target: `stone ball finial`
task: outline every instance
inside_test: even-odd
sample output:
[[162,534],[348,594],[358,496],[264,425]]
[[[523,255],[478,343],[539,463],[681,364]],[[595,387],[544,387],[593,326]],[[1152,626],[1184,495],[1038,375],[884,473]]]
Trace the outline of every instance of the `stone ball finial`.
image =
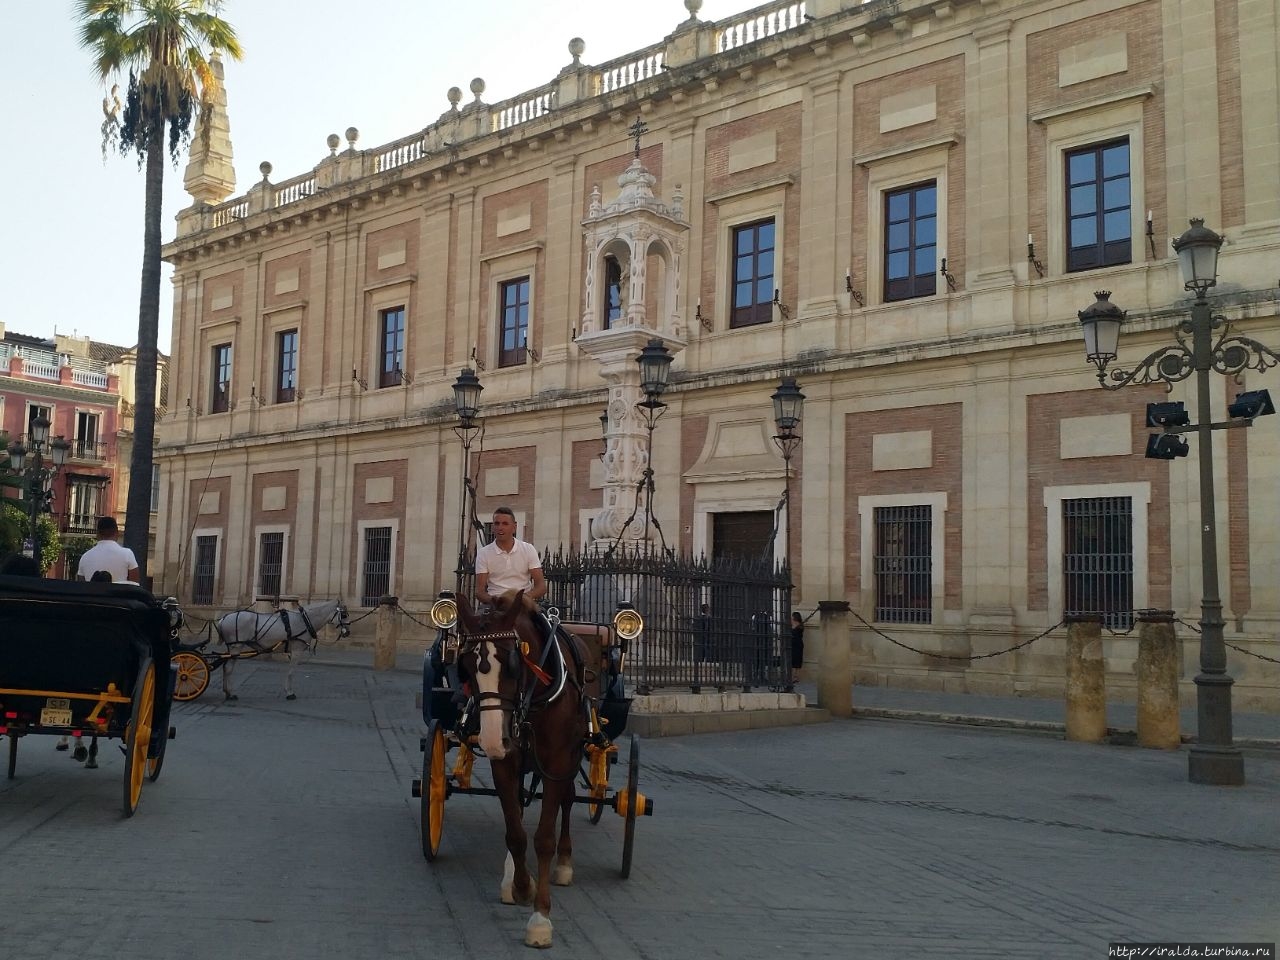
[[579,63],[581,57],[585,50],[585,43],[583,39],[579,37],[574,37],[569,41],[568,49],[572,56],[575,65]]
[[474,96],[478,103],[486,88],[485,81],[481,78],[477,77],[472,80],[469,87]]
[[264,181],[267,180],[273,168],[272,164],[268,161],[264,161],[259,164],[259,169],[263,177]]
[[326,140],[327,145],[331,151],[331,155],[336,155],[336,152],[340,144],[340,137],[335,133],[331,133]]
[[359,130],[353,126],[346,128],[345,135],[350,149],[354,149],[355,144],[359,137]]
[[697,15],[703,4],[702,0],[684,0],[684,5],[690,14],[690,19],[695,20],[697,19]]
[[462,92],[460,88],[455,86],[449,88],[447,95],[448,100],[452,107],[456,108],[460,101],[462,96]]

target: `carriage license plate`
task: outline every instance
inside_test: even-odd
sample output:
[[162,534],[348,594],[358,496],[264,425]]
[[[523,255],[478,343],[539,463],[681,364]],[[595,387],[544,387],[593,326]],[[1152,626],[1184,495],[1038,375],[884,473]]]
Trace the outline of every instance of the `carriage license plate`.
[[41,709],[40,722],[42,726],[66,727],[72,724],[72,714],[70,700],[66,698],[48,698],[45,707]]

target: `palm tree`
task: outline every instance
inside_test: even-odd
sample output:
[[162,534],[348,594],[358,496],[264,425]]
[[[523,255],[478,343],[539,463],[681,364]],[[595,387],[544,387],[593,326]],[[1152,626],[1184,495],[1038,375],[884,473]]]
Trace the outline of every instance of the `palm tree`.
[[125,522],[125,544],[135,552],[142,577],[146,577],[155,419],[161,266],[161,224],[166,126],[169,153],[176,167],[181,150],[189,140],[192,120],[198,116],[204,127],[218,82],[208,57],[220,53],[237,60],[242,55],[234,29],[217,15],[221,0],[77,0],[80,43],[92,53],[96,70],[103,81],[128,74],[128,90],[122,113],[104,108],[103,149],[114,146],[125,156],[136,152],[141,167],[145,162],[144,236],[139,307],[134,436]]

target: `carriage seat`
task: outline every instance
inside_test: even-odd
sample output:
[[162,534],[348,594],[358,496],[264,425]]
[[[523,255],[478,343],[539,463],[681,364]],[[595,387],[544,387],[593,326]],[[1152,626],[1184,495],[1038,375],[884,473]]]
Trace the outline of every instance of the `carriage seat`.
[[609,685],[612,677],[617,671],[617,661],[612,654],[618,645],[613,630],[607,625],[584,622],[561,622],[560,627],[580,640],[587,652],[586,667],[587,693],[595,700],[601,699]]

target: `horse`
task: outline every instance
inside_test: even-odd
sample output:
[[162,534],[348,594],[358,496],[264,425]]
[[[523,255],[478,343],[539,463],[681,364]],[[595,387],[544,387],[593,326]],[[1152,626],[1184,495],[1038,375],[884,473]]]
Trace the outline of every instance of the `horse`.
[[[480,721],[479,747],[490,760],[494,788],[500,799],[505,822],[506,857],[499,895],[504,904],[534,904],[524,936],[525,945],[544,948],[552,945],[551,884],[568,886],[573,878],[570,818],[587,729],[584,666],[587,656],[580,640],[559,630],[550,635],[532,616],[537,607],[520,592],[498,600],[494,612],[484,619],[473,613],[465,597],[458,598],[462,637],[458,668],[474,692]],[[527,836],[522,821],[523,778],[529,772],[542,781],[543,799],[534,841],[538,865],[535,884],[526,865]],[[555,835],[557,815],[561,820],[558,841]]]
[[283,609],[269,614],[261,614],[250,611],[235,611],[220,618],[214,624],[219,641],[214,650],[223,660],[223,691],[225,700],[232,701],[239,699],[231,690],[233,668],[239,656],[252,657],[282,650],[289,660],[284,686],[287,701],[297,699],[292,686],[295,645],[309,650],[314,649],[318,630],[331,622],[337,625],[340,638],[350,636],[346,607],[340,599],[301,605],[297,610],[287,611]]

